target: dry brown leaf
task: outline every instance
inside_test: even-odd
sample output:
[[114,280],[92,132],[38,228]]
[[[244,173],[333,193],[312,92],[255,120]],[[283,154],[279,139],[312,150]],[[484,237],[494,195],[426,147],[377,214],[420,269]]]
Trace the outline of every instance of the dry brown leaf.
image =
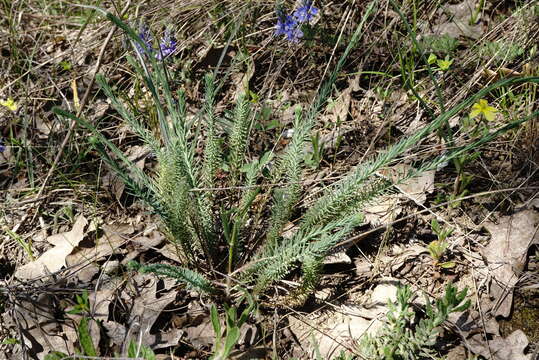
[[397,186],[399,189],[417,203],[422,205],[426,201],[427,193],[432,193],[434,190],[434,186],[435,170],[423,172],[420,176],[414,177]]
[[[468,37],[473,39],[477,39],[481,37],[484,31],[481,24],[471,24],[471,19],[475,12],[475,0],[466,0],[460,3],[451,5],[446,5],[440,10],[441,14],[440,18],[443,22],[433,26],[431,34],[424,34],[427,35],[448,35],[455,38],[462,36]],[[478,21],[480,17],[481,13],[479,13],[475,20]]]
[[[494,317],[480,314],[477,310],[469,310],[468,311],[453,313],[449,314],[448,320],[454,324],[459,330],[459,332],[462,336],[467,337],[471,334],[476,334],[479,332],[486,333],[492,335],[499,336],[500,334],[498,323]],[[485,308],[481,307],[482,313],[486,312]]]
[[336,100],[332,102],[327,106],[329,114],[323,119],[327,122],[333,124],[345,121],[347,119],[350,106],[351,102],[352,92],[359,90],[359,86],[360,76],[356,75],[348,80],[349,86],[343,90]]
[[154,275],[148,274],[136,274],[132,280],[137,290],[138,297],[134,298],[132,308],[130,312],[131,321],[137,321],[140,325],[140,329],[145,332],[150,330],[156,319],[160,315],[164,308],[174,300],[176,296],[176,291],[168,290],[176,284],[175,280],[169,279],[163,279],[164,284],[164,288],[159,291],[158,286],[159,281]]
[[[336,127],[329,132],[321,135],[319,141],[319,142],[323,148],[328,149],[334,148],[339,140],[343,136],[357,129],[356,127],[344,122],[348,117],[352,96],[352,92],[359,90],[359,75],[357,75],[349,80],[349,86],[344,90],[341,93],[337,99],[327,106],[327,114],[323,119],[324,122],[330,124],[343,124]],[[310,153],[314,152],[312,143],[308,142],[305,147],[305,152]]]
[[331,359],[347,348],[352,348],[365,333],[373,334],[382,324],[381,320],[388,311],[387,306],[388,300],[395,301],[397,288],[395,279],[386,278],[384,282],[378,285],[370,296],[370,300],[364,305],[344,305],[337,309],[326,311],[322,314],[312,314],[317,318],[309,319],[299,319],[294,315],[289,317],[290,330],[297,338],[301,344],[309,344],[304,347],[308,354],[309,358],[316,358],[316,348],[323,359]]
[[84,229],[88,223],[85,217],[80,215],[77,219],[72,229],[68,232],[52,235],[46,239],[53,247],[42,254],[38,259],[19,268],[15,273],[15,277],[24,280],[34,279],[40,277],[59,271],[62,267],[66,266],[66,258],[84,237]]
[[[177,345],[184,334],[184,331],[180,329],[173,329],[166,332],[161,332],[157,334],[144,334],[140,339],[141,344],[148,346],[154,350]],[[104,321],[102,324],[113,343],[121,347],[132,341],[138,342],[139,339],[136,334],[129,334],[126,327],[113,321]],[[131,338],[127,338],[128,334]]]
[[468,359],[466,349],[462,346],[458,346],[449,350],[447,354],[445,359],[448,360],[459,360]]
[[539,234],[538,230],[539,222],[539,213],[533,210],[525,210],[510,216],[504,216],[499,219],[498,224],[490,223],[486,223],[485,227],[491,234],[491,239],[489,243],[482,251],[484,257],[487,260],[490,272],[493,278],[490,289],[491,295],[496,298],[498,302],[494,309],[496,315],[508,317],[511,311],[513,287],[517,284],[518,278],[524,267],[529,246],[535,243],[539,243]]
[[457,19],[453,20],[453,22],[449,22],[433,26],[433,34],[439,36],[444,35],[448,35],[452,37],[457,38],[462,35],[469,38],[476,39],[480,38],[483,34],[483,30],[481,25],[470,25],[468,22]]
[[532,360],[532,354],[525,355],[524,352],[529,343],[529,342],[525,334],[520,330],[516,330],[505,338],[501,337],[497,337],[487,342],[483,339],[483,334],[475,334],[467,343],[471,351],[476,354],[480,355],[487,359],[492,360]]
[[365,221],[370,224],[374,226],[386,225],[392,223],[397,216],[402,212],[402,207],[398,206],[399,201],[396,197],[390,196],[386,196],[378,200],[376,204],[364,207]]
[[118,251],[118,248],[126,242],[126,237],[134,232],[133,226],[126,224],[114,224],[110,225],[106,224],[102,226],[104,234],[96,241],[96,245],[92,248],[85,248],[73,253],[67,257],[66,261],[69,266],[82,266],[89,262],[96,261],[104,257],[112,254]]
[[245,62],[247,69],[246,73],[233,73],[231,76],[232,83],[235,85],[234,97],[233,97],[236,102],[242,95],[246,95],[246,93],[249,89],[249,83],[253,76],[256,70],[256,66],[254,61],[252,57],[248,57]]
[[324,258],[323,263],[323,264],[327,265],[332,264],[351,264],[352,262],[351,258],[347,255],[345,251],[344,250],[333,254],[331,254]]
[[178,251],[177,246],[171,243],[167,243],[165,246],[158,250],[158,252],[169,259],[170,259],[178,263],[182,263],[182,261],[178,255]]
[[[62,331],[62,325],[56,321],[55,311],[52,296],[41,292],[34,300],[19,299],[15,307],[13,312],[7,312],[2,315],[5,326],[17,326],[24,338],[24,342],[26,349],[24,352],[33,354],[33,359],[44,359],[45,355],[51,351],[56,350],[68,353],[73,344],[69,340],[73,330],[66,329],[66,332]],[[7,357],[3,357],[0,351],[0,359],[7,359]],[[12,318],[13,314],[17,319]],[[15,354],[18,349],[14,349]],[[20,359],[27,358],[21,356]],[[15,356],[9,358],[15,358]]]
[[215,339],[215,334],[210,320],[208,316],[199,325],[195,326],[188,327],[185,329],[186,333],[186,336],[189,341],[195,348],[200,349],[207,347],[211,347],[214,343]]
[[424,247],[417,244],[406,246],[394,245],[391,250],[391,255],[385,255],[379,256],[378,261],[379,261],[378,265],[379,269],[390,268],[392,273],[397,272],[406,263],[414,261],[423,253],[428,253],[428,250]]
[[158,246],[166,239],[164,235],[160,232],[154,229],[154,230],[150,232],[147,235],[146,233],[141,236],[135,238],[131,240],[132,243],[137,244],[143,247],[144,248],[149,249],[154,248]]
[[[420,175],[412,177],[396,186],[408,197],[417,203],[422,204],[426,201],[427,193],[432,193],[434,189],[435,170],[423,171]],[[399,164],[381,171],[381,175],[385,176],[394,182],[398,182],[402,178],[408,175],[413,169],[412,167],[406,164]]]

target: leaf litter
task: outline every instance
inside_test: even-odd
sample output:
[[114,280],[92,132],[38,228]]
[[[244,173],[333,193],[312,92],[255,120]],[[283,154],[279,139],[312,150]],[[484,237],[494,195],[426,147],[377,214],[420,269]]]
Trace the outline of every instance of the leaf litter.
[[21,280],[28,280],[35,279],[49,275],[58,271],[66,266],[66,259],[83,239],[85,234],[84,231],[88,223],[85,217],[80,215],[70,231],[50,236],[46,239],[53,247],[42,254],[38,259],[20,267],[15,273],[15,277]]
[[508,317],[511,311],[513,295],[513,290],[518,281],[519,277],[523,270],[527,259],[527,255],[529,247],[534,244],[539,244],[539,212],[532,210],[524,210],[510,216],[500,217],[497,223],[490,222],[485,224],[485,228],[491,233],[491,239],[488,245],[483,249],[482,253],[487,262],[492,279],[490,285],[490,293],[493,298],[496,299],[495,314],[504,317]]
[[[139,251],[142,253],[160,245],[161,241],[146,241],[152,237],[142,237],[135,241],[137,238],[133,239],[134,229],[128,227],[122,228],[122,225],[110,225],[112,226],[103,228],[104,235],[97,239],[91,248],[77,248],[78,245],[73,246],[71,250],[64,243],[63,246],[53,245],[60,248],[64,248],[62,254],[66,253],[64,257],[66,263],[54,265],[61,269],[67,266],[79,264],[83,261],[87,262],[101,262],[105,261],[102,266],[103,270],[107,265],[105,264],[111,264],[111,268],[117,266],[117,260],[110,260],[107,258],[115,256],[124,259],[135,254],[138,250],[127,249],[130,244],[135,243],[145,249]],[[152,336],[157,336],[157,334],[151,334],[147,331],[143,331],[135,326],[132,331],[131,324],[136,324],[139,319],[130,317],[125,323],[120,323],[111,318],[114,316],[108,314],[109,307],[113,307],[117,296],[124,301],[137,302],[137,312],[143,314],[143,310],[152,300],[156,300],[158,296],[151,294],[152,290],[156,295],[160,287],[150,282],[146,283],[143,281],[139,283],[141,279],[136,279],[137,286],[141,289],[140,296],[145,299],[134,301],[132,295],[125,295],[120,285],[115,283],[113,287],[109,289],[102,287],[90,296],[93,305],[96,316],[105,322],[110,336],[113,331],[123,336],[111,336],[118,346],[125,343],[125,339],[132,336],[134,331],[139,338],[147,338],[145,341],[153,343]],[[482,33],[478,24],[467,26],[462,26],[469,18],[475,4],[470,5],[472,1],[465,1],[458,4],[444,6],[444,11],[449,14],[447,18],[440,17],[435,23],[435,30],[457,37],[475,37]],[[526,344],[521,334],[517,333],[504,339],[496,338],[490,341],[490,350],[484,343],[479,345],[472,343],[475,351],[488,358],[492,350],[495,359],[502,359],[501,354],[510,358],[520,359]],[[402,270],[403,264],[407,264],[419,267],[424,265],[414,263],[425,252],[425,248],[419,245],[414,245],[407,251],[394,251],[396,259],[391,262],[389,258],[385,259],[389,263],[388,271],[396,272]],[[376,216],[368,220],[372,225],[379,224],[390,224],[402,211],[401,203],[397,202],[388,202],[383,210],[382,208],[372,212],[381,213]],[[430,177],[411,185],[412,189],[406,189],[404,185],[400,188],[404,194],[411,195],[410,198],[419,204],[423,204],[427,196],[431,191],[429,187],[431,182]],[[350,107],[350,85],[346,92],[342,94],[342,98],[336,104],[335,111],[332,115],[340,120],[353,111]],[[150,307],[149,316],[141,315],[146,328],[152,324],[154,324],[159,316],[158,313],[163,313],[164,309],[168,306],[161,303],[155,307]],[[192,333],[187,336],[193,344],[198,336],[206,337],[205,341],[201,341],[201,348],[206,348],[211,347],[211,342],[214,335],[210,327],[197,333]],[[70,328],[63,326],[66,336],[61,340],[65,342],[66,337],[72,343],[64,346],[60,341],[52,341],[50,345],[56,349],[63,349],[67,347],[72,350],[76,335],[74,332],[68,333]],[[94,278],[99,273],[100,267],[96,266],[84,276],[78,275],[78,280],[82,283],[86,283]],[[161,254],[174,260],[180,260],[173,257],[174,248],[168,245],[157,250]],[[491,318],[487,322],[487,332],[498,335],[495,324],[495,319]],[[511,270],[520,269],[522,262],[520,257],[516,256],[520,260],[508,261],[511,266]],[[112,187],[112,192],[118,201],[123,194],[123,189]],[[389,298],[391,291],[391,287],[385,288],[379,286],[374,289],[385,294]],[[177,332],[171,329],[171,339],[176,335],[176,342],[172,341],[169,343],[173,345],[178,343],[181,331]],[[341,252],[337,262],[348,263],[348,256],[345,252]],[[175,292],[173,284],[166,284],[165,288],[170,292],[170,298]],[[336,330],[337,334],[346,338],[346,329],[343,327]],[[496,274],[493,270],[493,279],[492,283],[499,282],[503,277]],[[48,342],[51,340],[36,335],[37,343],[43,343]],[[473,319],[478,326],[481,327],[479,313],[475,313]],[[494,268],[497,263],[499,263],[499,259],[492,258],[492,264],[489,260],[489,267]],[[332,146],[336,137],[332,135],[325,142]],[[364,311],[366,310],[362,308],[356,312],[365,316],[363,319],[370,319]],[[327,341],[327,353],[331,352],[332,346],[331,341]],[[103,272],[103,281],[107,282],[112,280]],[[504,296],[500,293],[493,293],[496,300]],[[46,317],[52,314],[43,313],[40,321],[43,322]],[[494,232],[500,230],[495,228],[491,228],[487,227],[494,237]],[[518,271],[514,270],[509,281],[512,281],[513,277],[518,275]],[[43,306],[51,306],[51,303],[44,301]],[[249,73],[245,75],[249,80],[253,74]],[[371,298],[367,300],[371,303],[377,302]],[[353,320],[348,319],[343,321],[353,323]],[[505,349],[513,347],[515,351]],[[337,133],[337,136],[346,134],[344,133]],[[358,323],[363,324],[365,323],[358,320]],[[456,27],[448,24],[456,24]],[[357,315],[355,311],[350,312]],[[78,274],[83,274],[81,270]],[[492,291],[493,285],[490,286]],[[372,308],[376,309],[377,305]]]

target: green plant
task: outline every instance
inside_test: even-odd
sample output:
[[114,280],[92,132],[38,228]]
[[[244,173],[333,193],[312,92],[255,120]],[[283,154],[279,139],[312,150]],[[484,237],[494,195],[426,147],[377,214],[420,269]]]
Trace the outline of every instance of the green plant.
[[442,56],[451,55],[455,52],[459,44],[457,39],[446,34],[438,36],[436,35],[426,36],[422,39],[420,43],[423,49]]
[[82,295],[76,295],[76,300],[77,304],[75,305],[73,309],[67,312],[69,314],[82,314],[86,313],[90,311],[88,292],[86,289],[84,289]]
[[453,62],[454,61],[449,58],[449,56],[445,56],[445,59],[439,59],[435,54],[431,53],[428,58],[427,61],[429,65],[435,64],[436,63],[438,67],[434,69],[440,71],[445,71],[449,70],[449,69]]
[[486,0],[479,0],[479,2],[476,6],[470,17],[469,24],[472,25],[476,24],[478,20],[479,14],[481,14],[484,9],[485,1]]
[[[86,317],[83,317],[77,327],[77,333],[81,349],[75,352],[80,355],[68,355],[59,351],[53,351],[46,355],[44,359],[49,360],[79,359],[96,358],[99,356],[98,351],[95,347],[89,330],[89,323],[90,319]],[[152,350],[148,346],[130,341],[127,350],[127,358],[130,359],[156,360],[156,357]],[[126,359],[126,357],[117,354],[114,358]]]
[[[362,208],[390,189],[395,184],[376,175],[380,169],[393,163],[433,132],[438,131],[449,119],[466,110],[476,101],[497,88],[527,82],[539,82],[539,78],[517,78],[504,80],[483,89],[432,119],[426,127],[392,145],[374,158],[357,165],[341,180],[328,187],[303,215],[298,207],[302,197],[302,174],[305,167],[305,148],[319,114],[326,105],[339,72],[352,48],[357,44],[367,18],[374,12],[374,4],[370,4],[344,53],[308,109],[295,108],[294,131],[289,143],[281,153],[265,152],[263,156],[249,157],[247,151],[252,121],[251,103],[246,96],[239,97],[226,128],[219,126],[224,123],[215,110],[217,91],[216,79],[211,74],[206,75],[204,101],[199,118],[203,121],[187,120],[184,93],[170,88],[167,62],[148,55],[148,46],[134,31],[113,15],[106,13],[107,17],[126,32],[132,41],[144,50],[144,58],[140,51],[126,58],[147,87],[152,98],[152,110],[156,118],[156,129],[150,128],[133,106],[126,105],[101,74],[96,79],[116,110],[153,153],[157,161],[155,176],[151,176],[135,166],[121,150],[87,121],[58,108],[53,109],[60,116],[75,120],[93,134],[95,148],[107,164],[114,170],[136,197],[142,200],[162,219],[167,236],[176,247],[181,262],[180,266],[160,264],[131,264],[133,269],[172,277],[191,287],[213,296],[230,295],[238,290],[237,283],[251,287],[255,298],[299,266],[302,271],[301,285],[291,294],[301,300],[315,289],[322,269],[323,259],[334,246],[363,222]],[[537,112],[527,117],[510,123],[466,145],[452,148],[448,153],[423,163],[395,183],[401,182],[465,154],[535,116]],[[283,230],[293,220],[298,227],[289,237],[283,237]],[[201,154],[197,154],[196,148],[204,144]],[[219,173],[226,168],[225,176]]]
[[[128,347],[128,353],[127,351],[128,358],[140,359],[149,360],[157,360],[156,356],[149,346],[147,346],[142,344],[138,344],[131,340]],[[119,357],[121,356],[116,356]]]
[[518,57],[524,55],[525,49],[517,43],[510,42],[502,40],[496,41],[487,41],[482,44],[478,51],[479,55],[486,60],[493,61],[494,65],[498,66],[506,63],[510,63]]
[[455,266],[455,263],[451,261],[444,262],[440,262],[440,260],[444,254],[449,244],[446,239],[454,230],[450,228],[441,228],[441,227],[436,219],[432,219],[431,223],[431,227],[434,233],[437,235],[438,239],[431,242],[429,244],[427,247],[429,253],[434,260],[437,265],[443,268],[450,268]]
[[411,303],[413,293],[409,286],[400,287],[397,291],[397,299],[395,303],[390,301],[388,305],[389,309],[384,324],[375,335],[368,334],[362,337],[359,348],[359,352],[363,358],[371,360],[379,359],[384,360],[401,360],[431,358],[435,355],[433,348],[440,334],[438,329],[447,319],[449,314],[466,310],[470,305],[470,300],[466,300],[467,288],[459,292],[454,286],[448,283],[443,297],[436,300],[434,307],[427,298],[425,316],[414,325],[417,315]]
[[320,139],[320,133],[317,131],[315,135],[310,137],[310,141],[312,146],[312,152],[305,155],[305,161],[306,165],[315,169],[319,167],[324,155],[324,145]]
[[216,306],[212,305],[210,314],[211,318],[212,326],[216,335],[213,353],[212,360],[223,360],[227,359],[233,348],[239,339],[241,326],[247,321],[251,313],[255,308],[254,300],[249,293],[245,292],[245,298],[249,305],[242,311],[240,316],[238,318],[237,308],[233,306],[229,306],[225,304],[225,321],[224,319],[225,328],[224,339],[218,312]]
[[[89,329],[89,318],[83,316],[77,327],[77,333],[80,347],[80,351],[75,351],[80,354],[84,357],[94,357],[98,356],[97,350],[95,348]],[[68,355],[58,351],[53,351],[45,356],[45,360],[60,360],[66,358],[73,358]]]
[[4,230],[8,236],[15,240],[21,247],[27,255],[28,257],[31,261],[35,260],[30,240],[26,241],[19,235],[8,228],[4,226]]
[[[290,218],[301,194],[301,173],[305,166],[304,148],[318,114],[324,106],[346,57],[359,39],[363,25],[373,10],[372,4],[344,54],[311,108],[305,114],[300,108],[296,108],[293,137],[268,174],[263,170],[274,155],[270,153],[258,160],[249,161],[246,156],[250,123],[250,103],[246,97],[240,97],[233,112],[228,135],[227,148],[223,148],[220,139],[219,119],[214,109],[217,88],[213,76],[206,75],[205,98],[202,116],[205,120],[202,129],[186,120],[184,96],[182,92],[173,93],[169,86],[166,62],[161,62],[151,56],[143,55],[150,53],[148,46],[134,31],[113,15],[106,14],[112,21],[124,30],[143,51],[137,51],[138,59],[127,57],[130,63],[141,76],[153,98],[159,136],[155,136],[147,127],[114,92],[103,76],[99,75],[97,81],[118,112],[155,154],[158,164],[156,176],[152,178],[133,165],[118,148],[89,123],[62,110],[55,108],[56,114],[76,120],[93,133],[95,148],[138,198],[142,199],[162,218],[169,238],[177,247],[183,267],[160,264],[145,265],[131,264],[132,269],[173,277],[199,290],[209,293],[217,291],[217,286],[200,274],[214,270],[221,270],[219,260],[223,255],[220,249],[225,249],[227,261],[224,270],[229,273],[226,290],[230,292],[230,277],[241,267],[240,278],[258,283],[255,289],[258,294],[276,280],[285,276],[298,255],[308,273],[320,267],[311,265],[321,261],[325,251],[358,223],[355,214],[343,220],[330,221],[319,227],[298,233],[294,240],[296,244],[283,242],[280,233]],[[266,199],[272,199],[272,208],[264,242],[257,252],[259,256],[247,253],[246,222],[252,214],[251,204],[257,195],[264,189],[257,184],[266,178],[273,183],[285,183],[281,188],[269,188]],[[231,201],[223,202],[215,196],[216,178],[218,168],[227,168],[232,185],[242,182],[239,195],[231,197]],[[298,254],[284,259],[284,271],[269,268],[260,272],[258,265],[264,263],[267,256],[278,257],[280,251],[291,251]],[[203,140],[205,146],[202,156],[195,156],[195,146]],[[255,260],[251,263],[239,263],[240,259]],[[311,251],[301,251],[305,247],[312,247]],[[314,243],[320,240],[324,245]]]

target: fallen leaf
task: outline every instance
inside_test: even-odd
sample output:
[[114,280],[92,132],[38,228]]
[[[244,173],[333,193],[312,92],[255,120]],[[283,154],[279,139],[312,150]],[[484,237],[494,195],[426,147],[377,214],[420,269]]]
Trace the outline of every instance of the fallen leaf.
[[348,87],[342,91],[336,100],[332,102],[327,106],[328,114],[324,120],[332,124],[337,124],[343,122],[347,119],[351,102],[352,94],[353,91],[358,91],[359,87],[360,75],[356,75],[348,80]]
[[176,246],[172,243],[168,243],[160,249],[157,251],[160,253],[164,256],[178,263],[182,263],[182,261],[178,255],[178,250]]
[[505,338],[501,337],[496,337],[488,342],[484,340],[482,333],[474,335],[474,336],[466,342],[473,353],[480,355],[487,359],[492,360],[532,360],[532,354],[526,355],[524,352],[529,343],[529,342],[525,334],[520,330],[516,330]]
[[391,196],[386,196],[377,201],[376,204],[366,206],[364,209],[365,218],[365,222],[369,223],[374,226],[386,225],[392,223],[397,216],[402,212],[402,207],[398,206],[399,201],[398,198]]
[[84,237],[84,230],[88,223],[85,217],[80,215],[77,219],[71,231],[50,236],[47,240],[53,247],[42,254],[38,259],[19,268],[15,273],[15,277],[24,280],[34,279],[40,277],[56,272],[66,266],[66,258]]
[[[408,197],[418,204],[423,204],[426,200],[428,193],[432,193],[434,189],[435,170],[428,171],[425,171],[418,175],[410,178],[398,184],[396,187]],[[381,174],[385,176],[395,183],[399,182],[400,179],[409,175],[411,171],[414,171],[414,168],[405,164],[399,164],[389,168],[381,170]]]
[[112,254],[118,251],[118,248],[126,242],[129,235],[134,232],[133,226],[126,224],[112,224],[110,225],[106,224],[102,226],[103,236],[96,240],[96,243],[94,247],[80,249],[67,257],[66,261],[68,266],[78,266],[81,268],[87,263],[96,261],[104,257]]
[[440,18],[443,22],[433,26],[431,33],[424,35],[448,35],[454,38],[461,36],[477,39],[481,37],[484,31],[482,25],[477,23],[471,24],[472,16],[476,15],[475,21],[477,22],[480,18],[481,13],[475,14],[475,0],[466,0],[456,4],[450,4],[443,6],[440,10],[441,15],[449,15],[447,16],[440,16]]
[[498,224],[490,223],[485,223],[485,228],[490,232],[491,236],[490,242],[482,251],[483,255],[487,261],[491,275],[493,279],[491,283],[490,292],[493,297],[497,299],[497,306],[493,309],[496,315],[500,315],[504,317],[508,317],[511,310],[513,289],[516,284],[525,264],[528,249],[532,244],[539,243],[539,234],[538,230],[539,222],[539,213],[533,210],[525,210],[510,216],[504,216],[499,219]]
[[186,336],[189,341],[195,348],[200,349],[210,347],[214,344],[215,338],[215,333],[212,326],[209,316],[203,320],[203,322],[196,326],[187,327],[185,330],[186,332]]
[[[125,184],[115,172],[110,169],[101,179],[102,186],[109,191],[115,196],[116,200],[120,201],[122,195],[125,189]],[[145,160],[150,151],[147,146],[142,146],[136,145],[131,147],[126,151],[125,155],[129,160],[133,162],[138,169],[143,170],[145,165]]]
[[343,305],[325,312],[312,314],[312,319],[299,318],[295,315],[290,315],[288,318],[291,331],[301,344],[309,344],[304,346],[309,358],[315,359],[317,349],[323,359],[330,359],[339,354],[341,350],[354,347],[362,336],[368,333],[373,334],[383,325],[382,320],[388,310],[387,305],[388,301],[395,301],[398,281],[391,278],[387,278],[375,288],[368,301],[362,305]]
[[323,263],[323,264],[327,265],[332,264],[351,264],[352,262],[351,258],[347,255],[345,251],[344,250],[333,254],[331,254],[324,258]]
[[458,346],[449,350],[449,351],[446,356],[446,360],[457,360],[468,359],[466,349],[462,346]]
[[[182,337],[186,333],[180,329],[173,329],[166,332],[161,332],[157,334],[144,334],[144,336],[140,337],[141,344],[148,346],[153,350],[164,348],[177,345]],[[112,342],[121,347],[125,344],[129,344],[130,340],[138,341],[136,334],[130,334],[131,338],[127,338],[128,332],[125,326],[113,321],[107,321],[102,323],[106,331]]]
[[461,36],[467,37],[473,39],[477,39],[481,37],[483,33],[482,26],[477,24],[478,25],[471,25],[467,22],[459,19],[454,19],[453,21],[433,26],[432,33],[437,36],[448,35],[452,37],[457,38]]
[[[453,313],[449,314],[448,320],[458,328],[460,334],[466,338],[471,334],[476,334],[479,332],[486,333],[491,335],[500,336],[499,325],[494,316],[488,316],[485,314],[481,314],[477,311],[473,310],[466,310],[468,311]],[[486,308],[481,308],[482,312],[486,312]]]
[[[140,330],[145,334],[150,330],[157,318],[168,304],[169,304],[176,298],[176,291],[169,290],[176,285],[176,281],[168,278],[159,281],[153,274],[137,274],[132,278],[133,285],[136,289],[137,297],[134,298],[130,313],[130,322],[138,321]],[[163,288],[157,284],[161,281],[165,282]]]
[[[67,353],[72,346],[69,340],[73,330],[66,329],[66,332],[62,331],[62,325],[56,321],[53,299],[49,294],[42,293],[37,295],[34,300],[30,298],[26,299],[22,298],[18,300],[13,310],[2,314],[3,326],[17,327],[24,339],[25,347],[24,354],[33,354],[32,359],[44,359],[45,355],[51,351],[55,350]],[[7,359],[7,357],[3,357],[0,351],[0,359]],[[22,355],[16,359],[23,359]]]
[[453,16],[457,18],[463,18],[470,19],[474,13],[476,6],[476,0],[465,0],[461,2],[456,4],[448,4],[444,6],[442,12]]

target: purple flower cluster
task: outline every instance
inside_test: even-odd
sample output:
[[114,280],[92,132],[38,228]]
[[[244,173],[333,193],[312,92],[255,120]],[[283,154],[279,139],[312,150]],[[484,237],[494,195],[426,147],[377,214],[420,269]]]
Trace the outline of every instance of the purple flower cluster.
[[303,5],[294,11],[292,15],[285,15],[278,11],[278,19],[275,32],[276,35],[285,35],[288,40],[294,42],[298,42],[303,36],[303,32],[300,27],[304,23],[309,23],[316,15],[320,11],[312,5],[312,1],[305,0]]
[[157,60],[161,61],[176,51],[177,45],[177,41],[171,34],[169,29],[165,30],[164,35],[159,44],[159,49],[156,51],[153,46],[153,38],[151,33],[148,27],[144,24],[139,27],[138,35],[140,39],[145,45],[146,49],[137,42],[135,44],[137,51],[141,54],[148,56],[154,56]]
[[176,40],[172,37],[169,30],[165,30],[164,36],[161,41],[159,47],[160,47],[158,52],[156,56],[157,60],[162,60],[170,55],[176,50],[177,44]]
[[[137,42],[135,42],[135,44],[137,51],[141,54],[151,53],[153,50],[153,44],[152,46],[153,39],[152,35],[149,29],[146,25],[142,24],[139,28],[139,30],[138,34],[139,38],[144,44],[144,46]],[[145,46],[146,48],[143,47]]]

